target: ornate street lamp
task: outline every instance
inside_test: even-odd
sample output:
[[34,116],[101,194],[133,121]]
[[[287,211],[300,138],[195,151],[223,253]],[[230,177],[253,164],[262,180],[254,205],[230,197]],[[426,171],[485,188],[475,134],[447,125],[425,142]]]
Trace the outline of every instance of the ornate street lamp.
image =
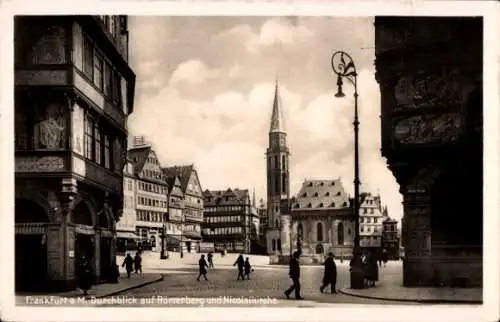
[[358,105],[357,76],[358,76],[353,59],[346,53],[342,51],[336,51],[331,58],[331,63],[332,69],[337,78],[337,92],[334,97],[340,98],[345,97],[345,95],[342,90],[343,82],[344,77],[354,86],[354,119],[353,123],[354,129],[354,200],[355,222],[355,232],[353,252],[353,259],[351,267],[351,288],[363,288],[360,245],[359,226],[359,206],[360,208],[359,187],[360,183],[359,176],[359,153],[358,138],[359,132]]

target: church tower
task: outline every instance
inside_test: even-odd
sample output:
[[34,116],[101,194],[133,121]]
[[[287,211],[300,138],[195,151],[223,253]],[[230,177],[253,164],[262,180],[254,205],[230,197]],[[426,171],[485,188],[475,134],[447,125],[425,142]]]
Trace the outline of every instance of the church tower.
[[270,124],[268,148],[266,152],[267,164],[267,207],[268,225],[267,242],[268,253],[282,252],[282,246],[281,231],[284,227],[283,226],[281,214],[283,204],[286,205],[290,195],[289,180],[289,150],[287,145],[286,134],[283,112],[279,95],[278,83],[276,80],[273,105]]

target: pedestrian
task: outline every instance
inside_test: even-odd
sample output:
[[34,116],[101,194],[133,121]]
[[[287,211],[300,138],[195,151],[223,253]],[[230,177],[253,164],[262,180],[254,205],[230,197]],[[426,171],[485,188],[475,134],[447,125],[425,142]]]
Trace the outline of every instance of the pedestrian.
[[384,266],[385,268],[388,261],[388,251],[385,249],[383,249],[382,254],[382,260],[384,264]]
[[208,280],[208,279],[206,275],[207,274],[207,270],[206,268],[208,267],[207,263],[205,259],[205,255],[202,254],[200,259],[199,262],[199,274],[197,280],[198,281],[199,281],[201,276],[203,276],[204,277],[207,282]]
[[78,282],[79,286],[83,291],[83,295],[87,295],[88,294],[88,290],[91,289],[92,283],[92,269],[90,264],[86,256],[82,256],[82,257],[79,264],[78,277]]
[[127,277],[130,278],[133,270],[134,261],[129,252],[122,263],[122,267],[125,267],[127,272]]
[[237,280],[241,279],[244,280],[244,269],[245,263],[244,258],[242,254],[240,254],[233,265],[234,266],[238,265],[237,266],[238,270],[238,275]]
[[337,271],[333,253],[330,252],[324,264],[325,268],[324,272],[323,283],[321,287],[320,288],[320,292],[323,293],[323,291],[330,283],[331,289],[331,293],[333,294],[337,293],[336,288]]
[[293,285],[288,289],[284,292],[284,293],[289,300],[290,297],[290,293],[295,290],[295,297],[298,301],[303,299],[300,294],[300,265],[298,260],[300,255],[298,251],[297,251],[293,253],[293,257],[290,260],[290,268],[289,275],[293,282]]
[[249,261],[249,257],[246,257],[246,259],[244,265],[244,270],[245,276],[246,276],[249,281],[250,279],[250,275],[253,270]]
[[210,252],[209,253],[207,256],[209,268],[214,268],[213,259],[213,254],[214,253]]
[[368,257],[368,261],[367,266],[368,264],[369,279],[368,277],[370,287],[375,287],[375,284],[378,280],[378,270],[377,261],[374,255],[372,253],[371,256]]
[[140,252],[136,252],[134,259],[134,265],[135,273],[138,274],[140,272],[142,275],[142,258],[139,253]]
[[364,288],[368,288],[370,285],[370,278],[371,276],[370,271],[370,267],[368,263],[368,254],[364,253],[361,258],[361,264],[363,275],[363,284]]

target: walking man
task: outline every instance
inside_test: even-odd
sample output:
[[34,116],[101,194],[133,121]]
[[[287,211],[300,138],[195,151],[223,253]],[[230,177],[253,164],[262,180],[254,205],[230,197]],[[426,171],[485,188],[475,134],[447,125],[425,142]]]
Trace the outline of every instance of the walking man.
[[245,263],[244,258],[242,254],[240,254],[237,259],[233,265],[234,266],[236,266],[237,264],[238,270],[238,275],[237,280],[239,280],[241,276],[242,281],[243,279],[244,281],[244,269]]
[[136,252],[134,259],[134,263],[135,273],[138,274],[140,272],[142,275],[142,259],[139,253],[140,252]]
[[250,279],[250,275],[253,270],[249,261],[249,257],[247,257],[245,261],[244,266],[245,276],[246,276],[249,281]]
[[333,253],[330,252],[324,264],[325,268],[324,273],[323,283],[321,287],[320,288],[320,292],[323,293],[323,291],[330,283],[331,287],[331,293],[333,294],[337,293],[336,288],[337,271]]
[[201,257],[199,261],[199,275],[197,279],[197,281],[199,281],[201,276],[203,276],[204,277],[207,282],[208,280],[207,276],[206,278],[207,270],[206,268],[208,267],[207,263],[205,259],[205,255],[201,255]]
[[214,268],[213,259],[213,254],[211,251],[207,256],[209,268]]
[[131,273],[133,270],[134,261],[130,254],[131,253],[128,253],[124,260],[123,264],[122,262],[122,267],[125,267],[127,272],[127,277],[129,278],[131,277]]
[[289,275],[293,282],[293,284],[289,289],[284,292],[287,298],[291,298],[290,297],[291,292],[295,290],[295,297],[298,301],[303,299],[300,294],[300,267],[298,259],[299,259],[299,251],[298,253],[297,251],[293,253],[293,256],[290,261],[290,268]]

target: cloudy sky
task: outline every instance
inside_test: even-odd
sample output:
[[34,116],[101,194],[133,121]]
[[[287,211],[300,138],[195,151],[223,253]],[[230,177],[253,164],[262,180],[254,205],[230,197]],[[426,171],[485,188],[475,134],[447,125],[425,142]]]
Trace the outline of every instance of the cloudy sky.
[[257,200],[266,196],[266,169],[265,156],[274,90],[274,80],[278,77],[281,98],[291,152],[291,192],[297,193],[304,179],[334,178],[341,177],[347,191],[353,194],[353,132],[352,128],[353,108],[352,89],[346,86],[346,99],[335,98],[336,82],[330,67],[330,56],[336,50],[346,50],[355,60],[359,75],[361,190],[380,194],[389,208],[389,215],[399,220],[402,215],[401,196],[394,178],[380,154],[380,100],[378,86],[374,77],[374,31],[373,18],[321,17],[163,17],[130,17],[130,52],[131,64],[137,75],[135,110],[129,121],[130,135],[145,135],[156,151],[163,165],[186,164],[194,163],[198,170],[203,189],[224,189],[228,187],[256,189]]

